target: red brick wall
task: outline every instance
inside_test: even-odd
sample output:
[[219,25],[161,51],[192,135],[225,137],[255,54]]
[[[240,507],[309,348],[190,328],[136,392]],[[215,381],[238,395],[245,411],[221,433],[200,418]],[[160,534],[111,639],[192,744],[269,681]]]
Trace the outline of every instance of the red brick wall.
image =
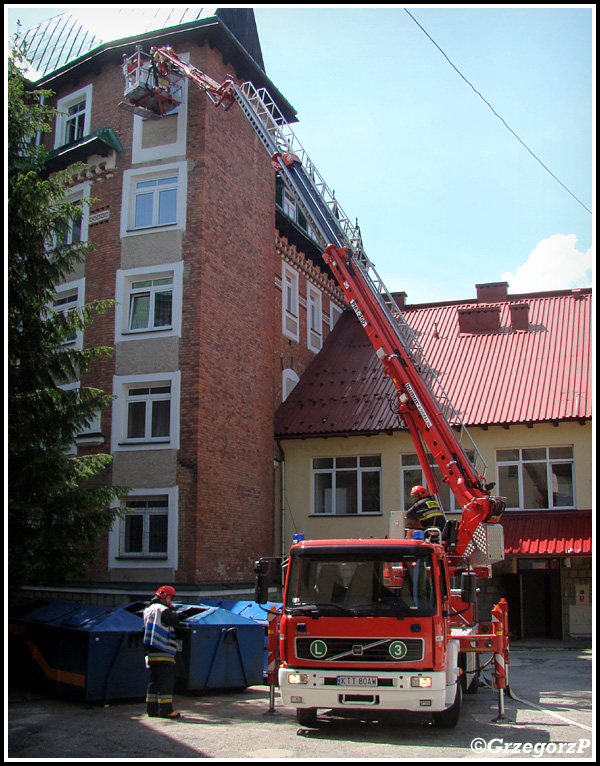
[[[274,173],[269,159],[244,115],[234,107],[227,112],[215,108],[202,93],[190,87],[187,155],[192,163],[188,177],[188,204],[187,229],[184,237],[185,269],[181,365],[182,373],[181,443],[179,460],[180,486],[183,501],[180,505],[180,569],[177,578],[190,582],[249,581],[253,576],[252,566],[256,557],[270,554],[273,507],[272,411],[273,387],[271,368],[274,325],[271,264],[274,224]],[[228,72],[217,51],[206,46],[192,53],[191,62],[220,82]]]

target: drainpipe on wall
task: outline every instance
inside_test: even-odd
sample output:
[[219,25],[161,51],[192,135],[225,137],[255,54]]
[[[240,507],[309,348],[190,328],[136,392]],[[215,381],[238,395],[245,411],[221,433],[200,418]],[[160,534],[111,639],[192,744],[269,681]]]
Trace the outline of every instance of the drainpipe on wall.
[[[281,515],[281,556],[282,562],[284,561],[286,556],[285,543],[285,453],[278,439],[277,441],[277,447],[280,455],[279,464],[281,475],[280,511]],[[285,578],[283,566],[281,570],[282,586],[283,587]]]

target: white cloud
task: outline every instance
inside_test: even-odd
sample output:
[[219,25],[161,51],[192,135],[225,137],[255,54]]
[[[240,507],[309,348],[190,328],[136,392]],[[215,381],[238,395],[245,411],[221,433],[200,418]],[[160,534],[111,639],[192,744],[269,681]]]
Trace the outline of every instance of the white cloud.
[[527,292],[592,286],[592,271],[593,261],[591,248],[584,253],[576,248],[577,237],[573,234],[568,235],[556,234],[541,241],[529,255],[525,263],[518,267],[515,273],[505,272],[500,279],[509,283],[509,292],[513,294]]

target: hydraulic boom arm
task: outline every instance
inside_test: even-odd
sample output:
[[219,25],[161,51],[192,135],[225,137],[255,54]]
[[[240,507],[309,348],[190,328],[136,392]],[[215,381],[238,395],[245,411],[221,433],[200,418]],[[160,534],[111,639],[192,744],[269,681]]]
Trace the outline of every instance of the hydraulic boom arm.
[[[161,69],[163,87],[171,93],[169,83],[170,73],[187,78],[203,90],[215,105],[228,109],[236,102],[249,120],[286,185],[297,198],[314,231],[319,235],[324,257],[369,337],[378,356],[396,388],[398,396],[398,413],[406,423],[415,446],[430,491],[437,494],[437,485],[429,464],[428,453],[432,455],[459,506],[463,509],[457,533],[447,544],[453,565],[460,567],[464,556],[468,559],[480,525],[496,524],[505,506],[502,499],[489,496],[491,487],[477,471],[454,432],[453,427],[464,428],[424,357],[422,350],[392,297],[376,274],[364,252],[358,226],[350,223],[265,89],[258,91],[248,81],[240,87],[229,77],[221,84],[179,58],[169,46],[151,49],[151,69]],[[145,106],[145,112],[162,115],[162,107],[147,106],[155,103],[144,96],[129,99],[129,106]],[[126,78],[131,75],[138,54],[124,63]],[[153,94],[160,103],[160,88],[157,84]]]
[[390,321],[373,292],[372,285],[359,261],[354,261],[347,249],[329,246],[323,255],[342,288],[346,298],[358,317],[374,347],[377,355],[398,391],[398,410],[409,430],[430,488],[437,485],[430,469],[426,451],[431,454],[463,511],[453,555],[461,556],[467,550],[480,523],[497,523],[504,508],[503,500],[490,497],[489,488],[482,476],[478,475],[423,379],[402,336]]

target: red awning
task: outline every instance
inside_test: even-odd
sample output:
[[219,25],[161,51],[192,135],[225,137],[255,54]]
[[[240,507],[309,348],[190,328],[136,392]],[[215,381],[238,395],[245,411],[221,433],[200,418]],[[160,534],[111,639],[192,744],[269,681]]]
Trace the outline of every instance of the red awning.
[[504,543],[506,555],[536,556],[558,556],[591,555],[592,549],[592,523],[591,510],[587,511],[535,512],[520,511],[505,513],[501,520],[504,531]]

